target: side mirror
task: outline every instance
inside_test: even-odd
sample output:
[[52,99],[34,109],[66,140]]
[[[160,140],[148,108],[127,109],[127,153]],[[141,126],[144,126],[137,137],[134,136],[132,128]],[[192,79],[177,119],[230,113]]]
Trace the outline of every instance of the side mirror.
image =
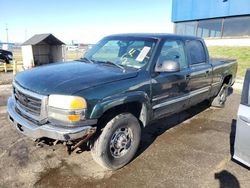
[[164,60],[166,61],[159,62],[157,63],[155,68],[155,72],[179,72],[180,70],[180,64],[178,62],[171,60]]

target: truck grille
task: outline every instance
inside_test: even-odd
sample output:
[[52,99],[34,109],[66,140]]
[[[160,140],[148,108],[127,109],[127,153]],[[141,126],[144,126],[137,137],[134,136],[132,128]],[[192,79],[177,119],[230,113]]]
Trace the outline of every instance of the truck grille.
[[16,101],[17,103],[20,107],[21,108],[27,112],[36,116],[40,116],[41,110],[41,108],[42,100],[28,95],[23,93],[16,88],[14,86],[13,91],[13,93]]

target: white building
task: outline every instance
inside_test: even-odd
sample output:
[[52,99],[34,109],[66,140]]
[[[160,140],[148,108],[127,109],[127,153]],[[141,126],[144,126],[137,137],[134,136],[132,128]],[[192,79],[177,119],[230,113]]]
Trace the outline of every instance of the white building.
[[37,34],[32,37],[22,44],[22,50],[23,64],[25,68],[30,68],[36,66],[57,62],[64,61],[65,59],[65,44],[61,41],[51,34]]

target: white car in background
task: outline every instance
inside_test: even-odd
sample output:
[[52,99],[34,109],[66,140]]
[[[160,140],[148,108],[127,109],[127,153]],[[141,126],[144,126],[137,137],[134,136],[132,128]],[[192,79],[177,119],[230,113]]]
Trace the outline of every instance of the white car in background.
[[246,72],[243,88],[241,102],[238,111],[237,118],[236,131],[234,147],[234,153],[233,158],[238,161],[249,167],[250,167],[250,70],[249,68]]

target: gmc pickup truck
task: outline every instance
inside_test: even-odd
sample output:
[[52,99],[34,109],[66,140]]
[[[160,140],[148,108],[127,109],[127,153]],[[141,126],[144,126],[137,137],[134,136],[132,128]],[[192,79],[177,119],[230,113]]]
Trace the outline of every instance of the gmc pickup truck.
[[121,34],[105,37],[88,51],[82,59],[71,62],[58,63],[28,70],[17,74],[13,82],[13,93],[8,102],[8,110],[9,118],[14,126],[23,134],[36,139],[44,137],[67,142],[75,143],[74,148],[86,141],[89,143],[94,160],[102,166],[108,169],[114,170],[122,167],[132,160],[139,146],[142,129],[154,120],[182,111],[205,100],[210,101],[212,105],[223,107],[226,100],[228,88],[234,83],[238,64],[235,60],[217,59],[210,59],[205,43],[201,38],[166,34]]

